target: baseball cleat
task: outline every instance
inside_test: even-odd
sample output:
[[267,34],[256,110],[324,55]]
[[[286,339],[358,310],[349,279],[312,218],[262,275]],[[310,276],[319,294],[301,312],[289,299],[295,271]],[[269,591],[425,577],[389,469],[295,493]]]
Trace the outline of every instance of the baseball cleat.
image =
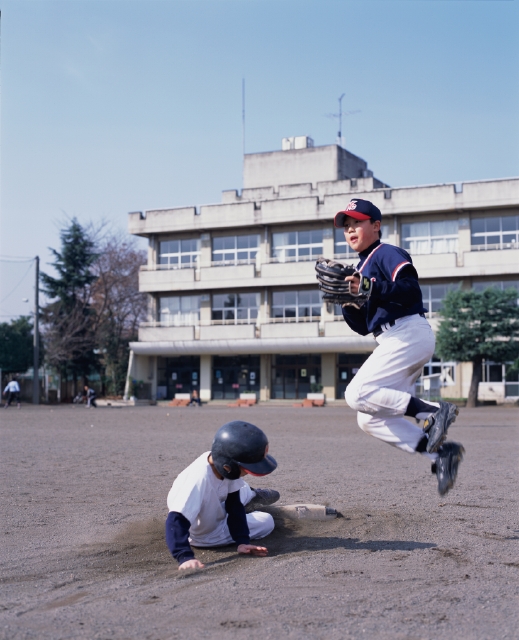
[[280,497],[280,493],[272,489],[254,489],[250,488],[257,494],[252,498],[250,502],[245,505],[245,509],[246,513],[250,513],[263,507],[269,506],[274,503],[278,501]]
[[436,474],[438,482],[438,491],[441,496],[445,495],[454,485],[457,476],[459,463],[462,461],[465,450],[461,444],[453,442],[446,442],[438,449],[438,457],[432,466],[432,471]]
[[428,442],[425,450],[429,453],[437,452],[444,441],[446,437],[448,428],[455,421],[456,417],[459,413],[458,407],[452,403],[440,401],[440,407],[437,412],[431,414],[425,419],[423,427],[424,431],[428,434]]

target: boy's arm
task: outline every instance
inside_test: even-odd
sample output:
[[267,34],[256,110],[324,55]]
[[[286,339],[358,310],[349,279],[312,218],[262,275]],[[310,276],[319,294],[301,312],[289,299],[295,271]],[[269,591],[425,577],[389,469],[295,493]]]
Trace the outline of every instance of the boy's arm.
[[358,309],[352,306],[342,307],[343,318],[352,330],[361,335],[367,335],[371,332],[368,329],[366,321],[366,311],[363,309]]
[[237,545],[243,544],[248,545],[250,542],[250,533],[246,518],[245,509],[240,499],[240,491],[234,491],[236,492],[229,493],[225,502],[225,508],[228,515],[227,522],[230,534]]
[[245,509],[240,499],[240,492],[236,491],[228,494],[225,504],[225,508],[228,514],[227,522],[230,534],[233,539],[237,544],[237,549],[238,553],[256,556],[266,556],[268,552],[267,548],[250,544],[250,533],[246,517]]
[[181,566],[186,561],[194,560],[195,557],[188,540],[189,536],[190,523],[180,512],[170,511],[166,521],[166,543],[171,553]]
[[373,281],[372,288],[371,298],[375,300],[380,300],[384,302],[391,302],[399,304],[405,307],[411,307],[422,301],[422,295],[418,280],[417,272],[412,265],[406,265],[398,274],[395,281]]

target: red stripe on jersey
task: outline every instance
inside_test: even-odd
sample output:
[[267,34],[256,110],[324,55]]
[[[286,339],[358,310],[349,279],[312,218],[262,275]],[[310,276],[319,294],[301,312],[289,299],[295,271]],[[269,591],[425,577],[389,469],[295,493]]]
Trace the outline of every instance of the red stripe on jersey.
[[360,273],[362,273],[363,270],[366,265],[375,252],[383,246],[383,242],[373,249],[373,250],[366,259],[362,266],[360,267],[359,272]]
[[396,266],[392,274],[392,281],[395,281],[396,277],[397,276],[399,271],[406,265],[411,264],[409,261],[405,261]]

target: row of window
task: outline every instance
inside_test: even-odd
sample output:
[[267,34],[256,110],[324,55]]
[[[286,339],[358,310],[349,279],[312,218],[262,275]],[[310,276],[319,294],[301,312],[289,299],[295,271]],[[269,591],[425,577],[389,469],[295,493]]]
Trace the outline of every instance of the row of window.
[[[271,317],[280,321],[296,321],[321,317],[322,304],[320,292],[317,290],[273,291],[271,299]],[[212,295],[212,320],[216,322],[229,323],[253,323],[257,319],[261,303],[259,292],[248,292],[244,293],[221,293]],[[200,296],[169,296],[160,298],[159,318],[161,323],[168,326],[176,326],[197,324],[200,317]],[[460,285],[459,284],[443,284],[421,285],[424,305],[430,315],[441,309],[443,299],[449,291]],[[511,287],[516,289],[519,297],[519,280],[503,281],[474,283],[473,289],[479,292],[489,287],[495,287],[503,290]],[[335,309],[335,315],[341,315],[340,306]]]
[[[442,220],[444,221],[406,223],[401,225],[401,246],[412,254],[436,254],[458,252],[458,220]],[[473,249],[502,249],[519,247],[519,215],[472,219],[471,224],[471,244]],[[272,233],[271,259],[280,262],[295,262],[315,259],[323,253],[323,229],[317,230],[278,232]],[[212,261],[216,264],[248,264],[254,262],[260,245],[260,234],[248,234],[212,238]],[[195,239],[160,241],[159,254],[159,264],[167,268],[191,268],[197,265],[200,253],[200,239]],[[342,229],[334,229],[334,252],[337,257],[345,257],[356,255],[346,243]],[[389,233],[389,225],[382,225],[382,239],[387,240]]]

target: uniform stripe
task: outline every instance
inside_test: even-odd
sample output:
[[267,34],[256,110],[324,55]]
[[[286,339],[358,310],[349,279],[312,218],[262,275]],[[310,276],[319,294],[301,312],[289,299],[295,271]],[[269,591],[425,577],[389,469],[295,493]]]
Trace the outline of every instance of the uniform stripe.
[[362,273],[364,268],[370,259],[378,249],[380,249],[383,245],[384,247],[384,243],[382,243],[373,249],[373,250],[368,256],[362,266],[360,267],[359,272],[360,273]]
[[392,281],[395,281],[396,277],[401,269],[406,265],[412,264],[408,261],[404,261],[398,265],[397,266],[394,270],[392,274]]

